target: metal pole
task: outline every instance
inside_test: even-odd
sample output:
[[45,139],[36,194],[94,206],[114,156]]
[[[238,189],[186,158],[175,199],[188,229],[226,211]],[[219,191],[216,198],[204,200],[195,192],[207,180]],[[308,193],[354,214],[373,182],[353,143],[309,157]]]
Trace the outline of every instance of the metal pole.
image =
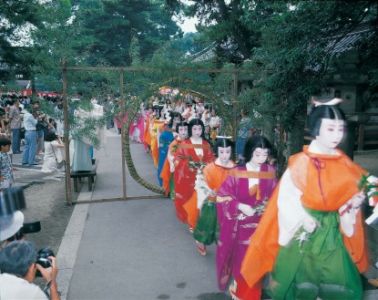
[[63,84],[63,92],[62,90],[63,98],[63,105],[64,127],[64,139],[63,139],[65,147],[65,181],[66,193],[65,195],[67,204],[72,206],[72,191],[70,175],[70,166],[69,143],[69,117],[68,110],[67,87],[67,69],[66,62],[64,59],[63,64],[62,72]]
[[[123,194],[123,198],[125,201],[127,197],[126,188],[126,174],[125,153],[125,144],[124,146],[125,140],[125,135],[127,134],[125,131],[125,124],[122,124],[121,131],[121,146],[122,152],[121,150],[122,156],[122,180]],[[126,112],[126,105],[123,90],[123,84],[124,86],[123,79],[124,73],[122,69],[120,72],[120,79],[119,77],[120,83],[120,95],[122,103],[122,122],[123,120],[124,115]]]

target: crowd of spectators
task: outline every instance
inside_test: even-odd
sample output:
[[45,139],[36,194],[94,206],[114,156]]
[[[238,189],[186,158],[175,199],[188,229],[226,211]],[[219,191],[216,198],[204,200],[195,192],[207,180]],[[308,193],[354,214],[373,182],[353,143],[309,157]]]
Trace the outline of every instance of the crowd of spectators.
[[[41,111],[41,104],[46,101],[54,103],[55,110],[62,110],[61,97],[40,97],[33,100],[29,97],[20,95],[16,93],[2,93],[0,100],[0,171],[0,188],[6,188],[12,185],[13,181],[12,168],[12,161],[15,155],[19,154],[21,157],[21,163],[23,167],[31,167],[43,164],[45,160],[45,137],[50,135],[49,139],[52,139],[51,134],[55,135],[53,140],[58,140],[59,146],[63,145],[61,138],[63,135],[63,126],[62,121],[47,115]],[[49,167],[42,167],[42,171],[47,172],[52,172],[56,170],[52,167],[50,162]]]

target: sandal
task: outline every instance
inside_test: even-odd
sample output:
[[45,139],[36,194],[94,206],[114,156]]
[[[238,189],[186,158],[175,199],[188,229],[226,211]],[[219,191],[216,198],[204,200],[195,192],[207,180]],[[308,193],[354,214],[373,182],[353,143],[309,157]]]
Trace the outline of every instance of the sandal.
[[207,252],[206,250],[206,246],[204,244],[197,242],[196,241],[196,245],[197,251],[198,251],[200,255],[205,256],[206,256]]

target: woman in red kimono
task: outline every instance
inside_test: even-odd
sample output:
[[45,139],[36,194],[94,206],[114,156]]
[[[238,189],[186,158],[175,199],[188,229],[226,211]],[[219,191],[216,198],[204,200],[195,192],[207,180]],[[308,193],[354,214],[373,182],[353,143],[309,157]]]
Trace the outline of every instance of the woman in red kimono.
[[[204,139],[204,123],[199,119],[192,119],[189,123],[189,137],[187,140],[183,141],[177,151],[175,162],[174,185],[175,183],[175,205],[178,219],[184,223],[188,224],[190,230],[192,231],[196,223],[198,215],[196,193],[194,189],[197,172],[207,164],[214,160],[214,156],[210,144]],[[195,210],[188,209],[188,206],[185,210],[184,206],[189,200]]]

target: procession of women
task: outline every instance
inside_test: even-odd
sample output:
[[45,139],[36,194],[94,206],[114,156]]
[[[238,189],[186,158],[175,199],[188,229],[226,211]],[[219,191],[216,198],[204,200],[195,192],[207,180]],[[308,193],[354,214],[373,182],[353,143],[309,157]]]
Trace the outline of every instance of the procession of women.
[[378,222],[377,190],[378,179],[356,164],[337,147],[345,137],[345,116],[340,107],[341,99],[336,98],[326,102],[313,101],[306,125],[312,137],[310,144],[303,147],[303,151],[290,157],[285,171],[278,177],[272,144],[264,135],[257,134],[244,109],[241,114],[242,121],[238,129],[241,133],[236,141],[238,151],[234,153],[234,144],[232,137],[224,135],[223,121],[212,106],[204,104],[202,100],[172,103],[168,99],[164,105],[148,105],[132,124],[129,134],[135,142],[143,143],[146,152],[151,154],[156,171],[157,181],[172,200],[172,206],[178,221],[186,226],[193,239],[193,251],[198,251],[199,257],[207,255],[211,244],[215,244],[215,264],[214,269],[220,290],[229,293],[232,299],[262,299],[263,295],[276,299],[363,299],[363,288],[360,274],[366,271],[369,265],[368,250],[365,242],[364,229],[367,216],[363,216],[361,208],[370,206],[373,213],[366,223]]

